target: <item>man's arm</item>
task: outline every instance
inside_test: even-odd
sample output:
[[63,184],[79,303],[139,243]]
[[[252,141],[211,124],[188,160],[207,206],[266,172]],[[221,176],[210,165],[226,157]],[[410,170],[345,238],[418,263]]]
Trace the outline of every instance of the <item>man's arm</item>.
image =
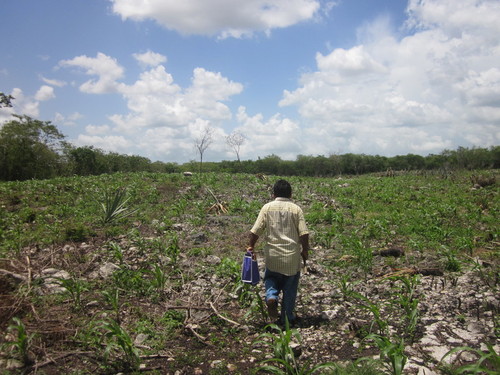
[[301,255],[305,266],[309,253],[309,234],[305,234],[299,237],[302,248],[302,250]]
[[249,235],[249,245],[247,249],[247,251],[249,251],[253,253],[255,245],[259,237],[259,236],[255,234],[252,232],[250,232]]

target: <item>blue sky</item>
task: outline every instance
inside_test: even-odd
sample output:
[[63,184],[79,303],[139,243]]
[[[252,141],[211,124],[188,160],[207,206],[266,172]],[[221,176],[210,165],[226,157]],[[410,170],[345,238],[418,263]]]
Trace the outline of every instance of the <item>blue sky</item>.
[[411,153],[425,155],[459,147],[487,147],[500,144],[500,24],[500,2],[496,0],[238,0],[18,0],[3,2],[0,12],[0,30],[3,36],[0,51],[0,91],[15,96],[14,108],[0,109],[0,123],[8,122],[14,112],[50,121],[76,146],[90,145],[108,151],[148,157],[152,160],[183,162],[199,159],[194,143],[209,129],[213,140],[203,156],[205,161],[235,160],[235,152],[227,145],[226,137],[236,133],[244,136],[239,155],[245,160],[275,154],[292,161],[298,155],[325,155],[351,153],[392,156]]

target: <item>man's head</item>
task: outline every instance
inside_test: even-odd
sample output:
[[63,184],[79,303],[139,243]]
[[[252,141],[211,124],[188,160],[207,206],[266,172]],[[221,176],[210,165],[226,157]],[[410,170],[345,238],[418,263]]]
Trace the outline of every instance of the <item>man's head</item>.
[[289,182],[285,180],[277,180],[273,187],[273,193],[274,197],[291,198],[292,192],[292,188]]

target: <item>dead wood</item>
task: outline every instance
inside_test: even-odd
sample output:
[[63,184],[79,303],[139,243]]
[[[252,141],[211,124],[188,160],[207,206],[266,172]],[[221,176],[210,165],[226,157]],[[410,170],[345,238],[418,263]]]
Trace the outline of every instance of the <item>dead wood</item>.
[[390,256],[397,257],[403,256],[405,253],[403,249],[399,248],[388,248],[390,249],[386,249],[378,251],[373,252],[373,255],[376,256],[381,256],[386,257]]

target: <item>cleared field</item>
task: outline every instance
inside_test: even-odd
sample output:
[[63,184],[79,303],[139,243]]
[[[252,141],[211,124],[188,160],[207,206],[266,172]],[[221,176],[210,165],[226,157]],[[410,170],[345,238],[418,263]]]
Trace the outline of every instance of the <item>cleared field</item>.
[[[340,178],[290,177],[294,201],[303,208],[311,234],[312,255],[307,273],[303,274],[297,311],[301,321],[292,330],[281,327],[265,328],[269,322],[261,303],[262,285],[250,288],[239,281],[240,266],[248,232],[262,205],[270,200],[270,188],[278,177],[241,174],[206,174],[187,177],[177,174],[135,173],[0,183],[0,322],[2,350],[0,368],[11,368],[12,373],[78,374],[128,372],[186,374],[249,374],[267,365],[267,372],[305,374],[318,365],[330,364],[316,373],[416,373],[421,372],[452,373],[465,364],[476,364],[481,371],[496,371],[499,359],[500,315],[499,193],[496,170],[448,173],[404,173],[390,177],[370,175]],[[453,353],[440,361],[449,350],[465,345],[470,349],[463,354]]]

